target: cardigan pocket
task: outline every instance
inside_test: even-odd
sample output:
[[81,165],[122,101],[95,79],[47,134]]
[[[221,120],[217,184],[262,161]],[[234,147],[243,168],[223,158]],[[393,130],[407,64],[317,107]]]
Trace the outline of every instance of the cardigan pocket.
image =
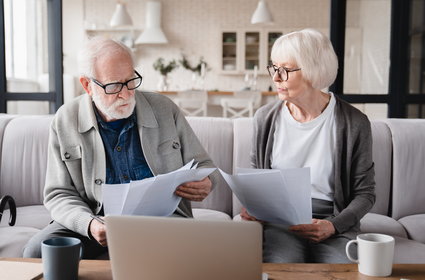
[[175,139],[170,139],[163,142],[158,146],[158,153],[161,155],[165,155],[170,154],[176,152],[180,153],[181,145],[178,137],[173,138]]
[[81,159],[82,155],[81,154],[81,149],[80,145],[75,145],[77,146],[71,146],[61,147],[61,157],[62,161],[70,161],[78,159]]

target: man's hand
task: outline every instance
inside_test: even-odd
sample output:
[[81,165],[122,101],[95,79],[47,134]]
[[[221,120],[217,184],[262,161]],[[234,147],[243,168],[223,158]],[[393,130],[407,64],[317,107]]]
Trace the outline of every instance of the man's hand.
[[313,219],[311,224],[304,224],[296,225],[289,227],[289,230],[302,237],[310,240],[314,242],[319,242],[324,240],[335,234],[335,229],[331,221],[319,219]]
[[175,194],[186,199],[194,201],[203,201],[207,196],[210,192],[212,187],[212,183],[208,177],[207,177],[200,181],[198,181],[185,183],[181,185],[176,188]]
[[97,240],[98,243],[104,247],[108,246],[107,245],[106,232],[106,226],[98,221],[94,219],[93,218],[90,224],[90,232],[93,238]]
[[258,220],[253,216],[249,215],[246,209],[247,208],[242,207],[240,214],[240,215],[242,219],[242,220],[251,221],[257,221],[261,223],[263,221]]

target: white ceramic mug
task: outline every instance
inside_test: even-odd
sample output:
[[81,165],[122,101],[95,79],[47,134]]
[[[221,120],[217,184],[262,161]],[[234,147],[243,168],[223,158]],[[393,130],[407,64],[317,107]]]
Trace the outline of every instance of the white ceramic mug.
[[[370,276],[387,276],[391,275],[392,271],[395,241],[393,237],[385,234],[365,233],[357,236],[356,240],[349,241],[346,246],[346,253],[348,258],[353,262],[358,263],[358,268],[360,273]],[[357,244],[358,259],[353,258],[349,252],[349,249],[352,244]]]

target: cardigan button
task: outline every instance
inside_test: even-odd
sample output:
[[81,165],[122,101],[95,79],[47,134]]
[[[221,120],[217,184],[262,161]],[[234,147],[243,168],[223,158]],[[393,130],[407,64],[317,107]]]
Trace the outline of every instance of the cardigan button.
[[100,179],[96,179],[95,182],[95,184],[100,185],[104,182]]
[[70,159],[71,157],[71,155],[67,152],[65,152],[64,155],[65,159]]
[[180,147],[180,143],[178,142],[173,142],[172,147],[175,149],[179,149]]

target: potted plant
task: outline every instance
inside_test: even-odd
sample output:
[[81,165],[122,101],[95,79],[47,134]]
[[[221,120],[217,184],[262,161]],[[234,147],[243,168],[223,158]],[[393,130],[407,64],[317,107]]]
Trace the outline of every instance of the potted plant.
[[158,85],[158,90],[161,91],[166,91],[168,88],[168,84],[167,75],[179,66],[178,65],[177,63],[174,59],[166,63],[164,59],[160,57],[160,58],[157,59],[153,65],[153,68],[161,74],[161,78]]
[[207,69],[208,70],[206,61],[204,61],[203,57],[200,57],[198,64],[194,66],[191,65],[184,54],[182,54],[182,59],[179,61],[182,66],[186,69],[192,72],[193,72],[192,78],[193,86],[191,86],[195,89],[196,88],[203,88],[204,84],[204,80]]

